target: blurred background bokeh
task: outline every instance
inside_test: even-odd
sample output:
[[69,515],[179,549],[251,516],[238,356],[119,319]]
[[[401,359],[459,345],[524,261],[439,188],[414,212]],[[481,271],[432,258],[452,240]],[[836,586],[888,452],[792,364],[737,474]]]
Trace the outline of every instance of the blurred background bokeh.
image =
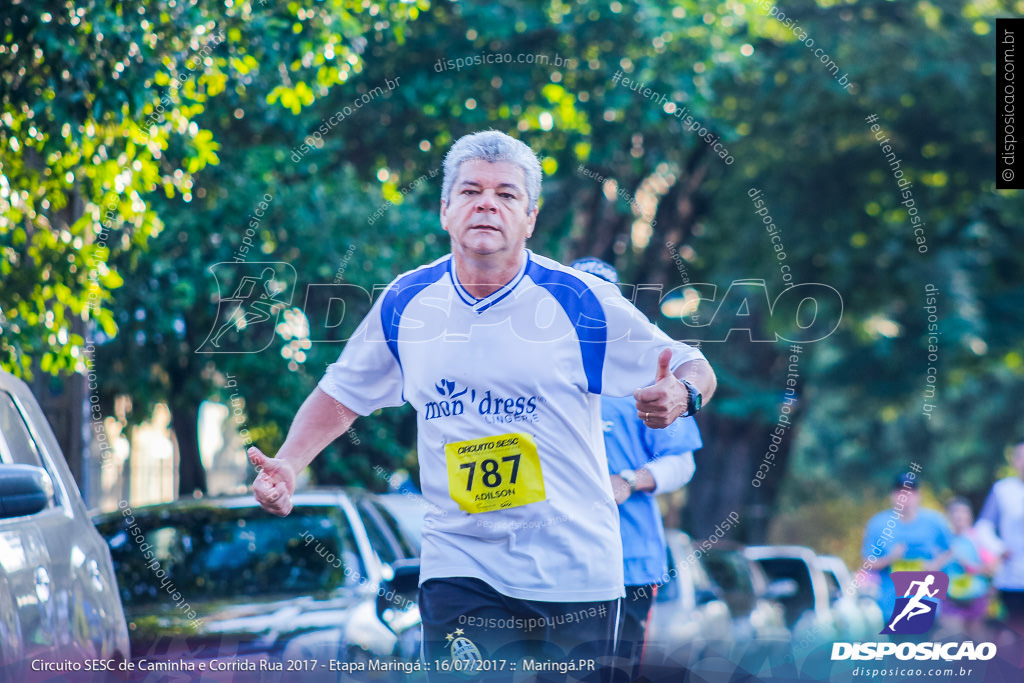
[[[1024,396],[1022,194],[995,190],[995,17],[1024,14],[1024,3],[995,0],[816,0],[775,5],[768,1],[454,2],[183,0],[8,0],[0,15],[0,366],[30,380],[59,436],[88,504],[99,510],[239,489],[252,480],[242,450],[249,438],[269,453],[280,445],[295,411],[369,305],[373,288],[448,251],[437,217],[443,154],[464,133],[493,127],[523,139],[539,154],[546,176],[533,250],[563,261],[590,254],[614,262],[640,307],[675,337],[698,342],[719,374],[719,394],[699,418],[705,443],[692,484],[665,504],[669,522],[703,538],[734,510],[741,516],[734,538],[743,542],[800,543],[857,564],[864,521],[887,503],[892,477],[919,462],[926,506],[964,495],[978,509],[994,479],[1006,474],[1006,449],[1024,436],[1018,410]],[[362,418],[313,464],[309,481],[387,490],[390,471],[416,472],[414,413],[407,407]],[[228,317],[220,271],[258,275],[263,263],[286,264],[295,272],[269,322],[233,327],[216,353],[203,343]],[[784,291],[837,293],[803,303]]]

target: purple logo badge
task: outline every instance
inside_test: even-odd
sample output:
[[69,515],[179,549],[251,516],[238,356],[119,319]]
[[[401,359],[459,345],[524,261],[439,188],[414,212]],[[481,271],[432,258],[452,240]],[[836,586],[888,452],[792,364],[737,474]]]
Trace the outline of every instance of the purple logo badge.
[[912,571],[898,571],[890,574],[897,596],[895,606],[887,624],[880,634],[923,634],[933,626],[940,602],[946,599],[949,581],[948,577],[944,572]]

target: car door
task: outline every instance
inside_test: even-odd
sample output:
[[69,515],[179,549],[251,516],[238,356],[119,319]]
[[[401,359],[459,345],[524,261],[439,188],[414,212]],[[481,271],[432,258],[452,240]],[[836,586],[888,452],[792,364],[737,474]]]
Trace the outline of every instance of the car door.
[[91,521],[44,416],[26,386],[9,376],[0,376],[0,466],[25,465],[43,470],[53,488],[47,506],[35,514],[0,520],[0,572],[5,578],[14,597],[13,609],[1,620],[12,633],[16,621],[20,651],[11,654],[29,660],[59,661],[127,657],[127,631],[106,548]]
[[[0,629],[6,630],[4,650],[5,663],[33,659],[56,651],[58,645],[66,644],[67,639],[59,634],[58,616],[55,607],[54,580],[67,576],[55,568],[50,556],[46,533],[62,522],[63,508],[55,486],[47,508],[34,515],[0,519],[0,582],[4,595],[0,601],[5,602]],[[42,463],[38,448],[11,394],[0,389],[0,467],[20,464],[41,467]]]

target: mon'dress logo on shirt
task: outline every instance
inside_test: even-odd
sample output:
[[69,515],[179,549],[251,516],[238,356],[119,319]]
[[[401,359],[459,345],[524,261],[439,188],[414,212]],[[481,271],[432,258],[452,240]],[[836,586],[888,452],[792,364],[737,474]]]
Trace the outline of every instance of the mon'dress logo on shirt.
[[425,404],[425,420],[429,420],[459,415],[474,414],[485,416],[488,422],[536,421],[538,397],[521,395],[503,396],[489,390],[480,391],[469,387],[459,388],[455,381],[443,378],[434,385],[438,398]]

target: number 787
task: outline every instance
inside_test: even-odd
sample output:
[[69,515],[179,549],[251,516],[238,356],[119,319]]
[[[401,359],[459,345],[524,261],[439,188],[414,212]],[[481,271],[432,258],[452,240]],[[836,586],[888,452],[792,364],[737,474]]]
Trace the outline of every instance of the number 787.
[[[484,486],[493,488],[502,484],[503,478],[499,471],[500,463],[495,459],[486,459],[480,462],[481,470],[481,475],[480,479]],[[509,480],[510,485],[516,483],[520,459],[520,454],[506,456],[501,458],[501,462],[512,462],[512,468]],[[472,490],[477,461],[461,464],[460,469],[468,469],[468,473],[466,491]]]

